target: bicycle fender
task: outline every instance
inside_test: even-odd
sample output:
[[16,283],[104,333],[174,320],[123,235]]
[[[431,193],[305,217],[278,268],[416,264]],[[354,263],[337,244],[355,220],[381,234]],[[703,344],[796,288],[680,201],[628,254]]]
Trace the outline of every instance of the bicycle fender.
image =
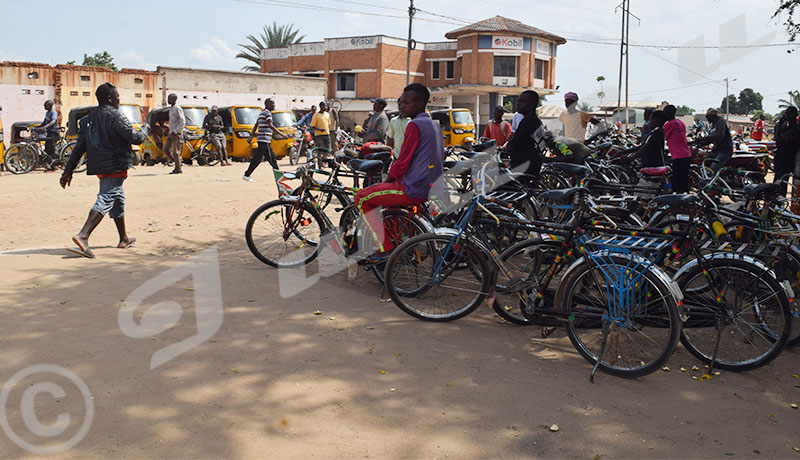
[[[479,250],[483,252],[488,256],[491,252],[484,244],[477,239],[468,235],[461,233],[461,236],[467,240],[471,244],[475,245]],[[454,237],[459,235],[460,231],[458,229],[448,228],[435,228],[433,233],[440,236]]]
[[[721,252],[719,253],[709,254],[703,257],[704,260],[721,259],[731,259],[742,260],[751,263],[764,270],[777,281],[777,277],[773,270],[757,259],[747,255],[738,255],[734,253],[727,253]],[[699,263],[696,258],[695,258],[677,271],[673,277],[675,282],[690,269],[698,265]],[[795,294],[789,282],[779,282],[785,293],[789,299],[793,299]]]

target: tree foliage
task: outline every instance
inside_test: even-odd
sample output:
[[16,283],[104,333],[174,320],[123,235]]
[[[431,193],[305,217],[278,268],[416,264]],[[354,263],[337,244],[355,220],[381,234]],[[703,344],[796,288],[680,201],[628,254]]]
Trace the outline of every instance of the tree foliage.
[[751,120],[754,121],[758,119],[762,114],[765,118],[765,122],[769,124],[773,123],[773,115],[765,112],[762,110],[755,110],[751,115]]
[[730,114],[747,115],[763,108],[762,106],[763,96],[750,88],[744,88],[739,94],[738,98],[734,95],[729,95],[723,99],[720,106],[720,110],[725,111],[727,107],[725,102],[728,101],[729,103]]
[[271,26],[264,25],[263,29],[259,36],[249,35],[245,38],[249,41],[249,43],[237,45],[243,50],[236,55],[236,58],[243,59],[251,63],[242,67],[242,71],[259,72],[261,67],[261,50],[269,48],[284,48],[294,43],[300,43],[305,37],[305,35],[298,37],[299,30],[294,29],[294,24],[282,25],[278,26],[275,21]]
[[[89,66],[104,67],[110,68],[113,71],[117,71],[119,70],[113,62],[113,57],[106,51],[96,53],[91,56],[84,54],[84,58],[81,65]],[[68,61],[67,64],[70,65],[75,65],[75,61]]]
[[778,99],[779,108],[784,109],[790,106],[794,106],[795,107],[800,108],[800,91],[795,90],[787,92],[789,98],[785,99]]
[[789,36],[789,41],[793,43],[799,34],[800,36],[800,22],[794,17],[796,10],[800,12],[800,0],[779,0],[779,5],[772,17],[773,18],[781,17],[786,13],[786,18],[784,25]]
[[589,103],[585,101],[582,101],[578,104],[577,109],[586,112],[590,112],[594,110],[594,107]]
[[695,109],[692,108],[684,105],[681,105],[676,107],[676,116],[684,116],[691,115],[695,113]]

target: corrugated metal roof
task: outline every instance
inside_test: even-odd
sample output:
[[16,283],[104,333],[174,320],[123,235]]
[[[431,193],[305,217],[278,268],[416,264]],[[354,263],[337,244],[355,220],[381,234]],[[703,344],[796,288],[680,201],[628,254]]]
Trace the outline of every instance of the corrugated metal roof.
[[543,105],[537,110],[539,118],[557,118],[566,110],[556,105],[551,104],[549,105]]
[[456,29],[445,34],[445,38],[453,39],[468,32],[509,32],[530,35],[545,36],[551,38],[559,44],[567,43],[564,38],[518,21],[498,15],[494,17],[481,21]]

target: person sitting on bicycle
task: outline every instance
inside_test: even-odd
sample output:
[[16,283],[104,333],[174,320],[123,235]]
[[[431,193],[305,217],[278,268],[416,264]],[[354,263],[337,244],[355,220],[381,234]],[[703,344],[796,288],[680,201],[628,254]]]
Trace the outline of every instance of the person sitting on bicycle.
[[309,110],[298,122],[294,124],[295,127],[300,128],[307,128],[313,117],[316,112],[316,106],[312,105]]
[[207,131],[209,140],[214,147],[218,154],[221,166],[230,166],[231,164],[228,158],[226,150],[226,140],[224,132],[225,130],[224,121],[218,112],[218,108],[216,105],[212,105],[210,113],[205,116],[203,123],[203,128]]
[[706,114],[706,118],[711,126],[711,131],[709,135],[693,141],[691,144],[697,146],[703,146],[713,144],[712,151],[714,158],[709,168],[715,173],[725,166],[731,158],[733,154],[733,144],[729,128],[724,118],[720,117],[718,111],[714,109],[709,109]]
[[[52,161],[56,160],[55,151],[56,144],[60,137],[58,122],[58,114],[53,108],[54,103],[51,99],[44,102],[44,108],[46,112],[45,118],[38,128],[34,128],[35,132],[39,134],[44,133],[46,137],[45,140],[45,152]],[[52,164],[47,166],[47,170],[51,171],[56,170]]]
[[443,170],[443,136],[438,123],[432,119],[425,111],[430,95],[429,89],[419,83],[414,83],[405,87],[398,102],[401,115],[412,119],[406,129],[403,145],[398,157],[390,169],[388,182],[372,185],[361,190],[354,196],[357,207],[378,247],[378,251],[370,258],[369,262],[379,262],[385,259],[393,248],[382,222],[380,208],[392,206],[412,206],[426,202],[432,194],[432,190],[435,184],[441,181]]

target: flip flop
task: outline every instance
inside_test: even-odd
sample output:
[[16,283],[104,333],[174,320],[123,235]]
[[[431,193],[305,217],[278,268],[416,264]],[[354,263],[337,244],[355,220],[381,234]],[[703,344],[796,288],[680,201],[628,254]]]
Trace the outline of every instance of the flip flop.
[[67,251],[73,254],[79,255],[83,257],[92,259],[95,258],[95,255],[86,251],[82,250],[79,248],[66,248]]
[[136,243],[136,239],[135,237],[131,237],[130,236],[129,241],[125,246],[119,246],[118,244],[117,248],[122,249],[126,249],[134,246],[135,241]]

